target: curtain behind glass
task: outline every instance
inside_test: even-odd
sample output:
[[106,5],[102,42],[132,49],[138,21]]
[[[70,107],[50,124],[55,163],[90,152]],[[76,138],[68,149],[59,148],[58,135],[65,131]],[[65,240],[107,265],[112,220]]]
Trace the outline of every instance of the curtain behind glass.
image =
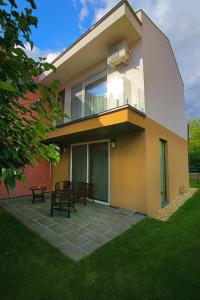
[[87,181],[87,145],[78,145],[72,147],[72,181],[88,182]]
[[108,144],[106,141],[105,143],[101,143],[90,144],[89,147],[89,175],[90,181],[93,185],[92,194],[92,198],[96,200],[99,200],[104,202],[108,202]]

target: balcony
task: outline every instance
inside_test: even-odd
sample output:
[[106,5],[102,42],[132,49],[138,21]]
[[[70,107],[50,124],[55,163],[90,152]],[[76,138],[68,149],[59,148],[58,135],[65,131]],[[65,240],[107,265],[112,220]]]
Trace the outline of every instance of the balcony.
[[[140,130],[145,129],[144,95],[141,88],[136,88],[128,79],[123,76],[112,78],[101,74],[77,85],[71,89],[71,100],[67,102],[68,111],[64,110],[70,117],[70,118],[63,120],[63,124],[59,124],[55,130],[49,133],[49,136],[46,142],[69,143],[81,142],[95,139],[108,138],[122,134],[127,131]],[[62,91],[63,102],[65,99],[64,95]]]
[[117,77],[111,78],[103,73],[95,76],[86,81],[82,82],[71,89],[71,99],[67,99],[67,103],[65,103],[65,98],[63,92],[61,92],[61,98],[63,110],[66,112],[69,117],[62,120],[62,122],[58,124],[57,123],[58,127],[68,123],[80,121],[84,119],[88,119],[92,117],[100,115],[104,113],[109,112],[113,110],[119,109],[127,105],[139,112],[144,113],[145,110],[144,105],[144,93],[142,89],[136,87],[124,76]]

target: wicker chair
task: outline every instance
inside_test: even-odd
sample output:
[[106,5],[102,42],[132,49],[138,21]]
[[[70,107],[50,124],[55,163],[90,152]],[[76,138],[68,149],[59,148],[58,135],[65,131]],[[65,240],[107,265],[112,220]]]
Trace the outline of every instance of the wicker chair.
[[73,199],[74,203],[76,201],[83,200],[84,205],[85,207],[87,203],[87,199],[91,197],[92,188],[93,184],[84,182],[72,182]]
[[69,191],[71,188],[71,184],[73,184],[69,181],[58,181],[60,182],[56,182],[55,187],[55,192],[64,191]]
[[73,200],[72,197],[72,193],[69,191],[62,190],[64,191],[58,190],[60,191],[55,191],[51,193],[51,216],[53,216],[53,213],[54,209],[57,210],[63,210],[67,211],[67,217],[70,218],[70,212],[71,204]]

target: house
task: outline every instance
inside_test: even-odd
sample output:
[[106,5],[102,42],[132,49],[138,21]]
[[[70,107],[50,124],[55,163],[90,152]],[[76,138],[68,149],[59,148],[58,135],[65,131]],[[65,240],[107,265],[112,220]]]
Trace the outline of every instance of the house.
[[92,199],[105,205],[129,209],[151,215],[155,213],[163,206],[177,197],[183,190],[188,190],[189,186],[188,171],[188,153],[187,130],[184,102],[184,85],[169,40],[142,10],[134,12],[128,1],[123,0],[119,3],[71,46],[58,56],[53,63],[57,69],[56,72],[50,71],[44,73],[40,78],[42,84],[48,86],[52,80],[56,79],[61,82],[61,87],[59,100],[68,118],[64,118],[59,124],[55,124],[55,130],[49,133],[46,143],[57,143],[61,150],[61,160],[57,167],[52,167],[51,175],[53,183],[63,180],[82,181],[93,183]]
[[61,105],[69,117],[63,120],[49,135],[48,142],[55,142],[61,146],[61,160],[58,166],[52,170],[53,184],[57,181],[63,180],[86,181],[93,183],[93,198],[101,203],[117,207],[121,207],[149,214],[153,214],[169,201],[175,199],[183,189],[188,190],[188,154],[187,129],[184,102],[184,85],[169,40],[141,9],[136,14],[127,1],[122,1],[115,7],[54,61],[57,72],[49,71],[42,75],[41,81],[45,86],[55,79],[60,80],[62,86],[60,96]]

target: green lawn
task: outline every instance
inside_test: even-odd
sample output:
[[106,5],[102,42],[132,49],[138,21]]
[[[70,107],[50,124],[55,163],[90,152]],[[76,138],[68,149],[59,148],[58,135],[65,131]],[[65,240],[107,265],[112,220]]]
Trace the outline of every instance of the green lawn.
[[198,180],[190,180],[190,185],[191,187],[200,188],[200,181]]
[[76,263],[63,255],[55,248],[48,244],[3,210],[0,210],[0,300],[21,300],[43,300],[90,299],[94,300],[99,299],[105,300],[122,299],[134,299],[166,300],[200,299],[200,190],[193,197],[172,216],[170,220],[166,223],[149,218],[145,219],[120,236],[81,261]]

